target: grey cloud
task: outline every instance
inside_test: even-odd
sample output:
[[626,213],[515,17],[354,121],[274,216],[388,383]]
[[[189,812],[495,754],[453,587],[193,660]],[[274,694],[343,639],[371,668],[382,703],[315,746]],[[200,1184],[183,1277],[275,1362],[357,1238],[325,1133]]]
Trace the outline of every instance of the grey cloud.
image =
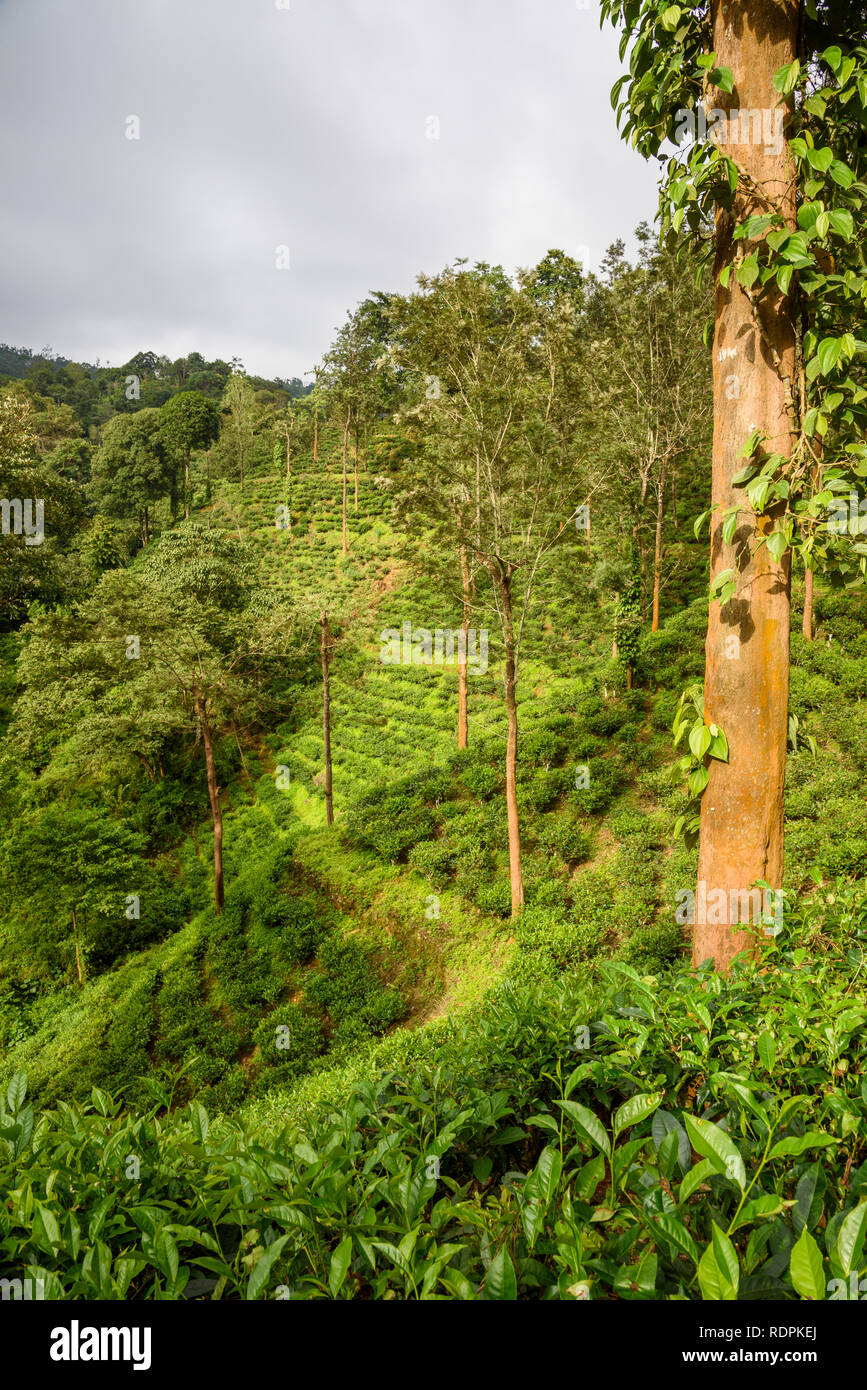
[[[459,255],[515,266],[534,264],[549,247],[589,248],[591,263],[655,207],[655,172],[619,141],[607,93],[620,70],[613,30],[600,31],[597,14],[566,0],[296,0],[285,10],[265,0],[0,0],[0,188],[0,339],[37,348],[48,342],[69,356],[120,363],[142,347],[175,356],[195,348],[210,357],[240,355],[250,370],[266,375],[300,375],[320,357],[346,311],[373,288],[407,290],[420,270],[435,271]],[[290,246],[291,270],[275,269],[275,247]],[[125,139],[126,117],[140,118],[141,139]],[[426,120],[439,119],[440,139],[427,139]]]

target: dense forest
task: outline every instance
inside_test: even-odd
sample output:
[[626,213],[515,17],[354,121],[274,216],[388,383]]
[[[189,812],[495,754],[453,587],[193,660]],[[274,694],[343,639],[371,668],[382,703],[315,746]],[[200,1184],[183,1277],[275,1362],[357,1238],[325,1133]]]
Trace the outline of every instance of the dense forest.
[[594,272],[559,248],[519,271],[467,258],[423,272],[409,293],[382,287],[352,307],[308,379],[259,379],[232,361],[138,353],[118,368],[0,345],[0,1277],[31,1282],[45,1299],[360,1299],[668,1301],[857,1301],[867,1287],[867,805],[867,615],[865,151],[867,147],[867,23],[859,4],[730,0],[726,5],[602,0],[628,65],[607,116],[660,171],[660,224],[626,228]]

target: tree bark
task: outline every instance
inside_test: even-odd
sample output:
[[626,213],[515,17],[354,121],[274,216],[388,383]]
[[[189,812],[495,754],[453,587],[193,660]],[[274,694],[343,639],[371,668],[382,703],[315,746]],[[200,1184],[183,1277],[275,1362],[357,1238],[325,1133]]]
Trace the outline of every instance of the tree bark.
[[522,910],[524,899],[521,857],[520,832],[517,798],[517,766],[518,736],[516,646],[512,610],[511,571],[498,565],[495,575],[500,594],[505,654],[505,671],[504,680],[507,717],[506,790],[511,896],[511,915],[515,919]]
[[657,485],[657,507],[654,554],[654,569],[651,632],[657,632],[659,625],[660,591],[661,577],[665,479],[665,467],[663,463]]
[[347,411],[347,415],[344,429],[343,448],[342,504],[342,552],[345,556],[348,550],[347,541],[347,471],[348,443],[351,413],[351,406]]
[[814,637],[813,626],[814,573],[812,569],[807,568],[805,572],[804,601],[802,630],[804,638],[811,643]]
[[458,662],[459,693],[458,730],[458,749],[466,749],[468,745],[468,700],[467,677],[467,654],[468,638],[471,616],[471,581],[466,545],[461,545],[460,554],[463,595],[463,609],[462,628],[463,640]]
[[194,695],[196,707],[202,733],[206,763],[208,793],[212,816],[214,832],[214,892],[216,912],[220,915],[224,902],[223,857],[223,821],[216,775],[212,736],[207,715],[206,700],[196,689]]
[[79,943],[77,920],[75,910],[72,908],[72,920],[74,940],[77,974],[79,986],[83,987],[86,981],[85,973]]
[[[711,577],[729,568],[737,573],[738,591],[725,606],[711,602],[706,646],[705,719],[722,727],[729,744],[729,762],[710,762],[710,780],[702,798],[698,903],[714,901],[714,911],[697,912],[693,937],[693,963],[711,959],[718,970],[726,970],[737,952],[755,949],[759,927],[750,921],[742,897],[758,879],[779,889],[783,871],[783,805],[788,715],[791,554],[775,562],[759,539],[774,528],[775,515],[766,515],[755,525],[744,517],[730,544],[723,541],[721,520],[712,525]],[[794,340],[791,303],[779,294],[763,311],[761,329],[748,296],[732,275],[727,289],[719,284],[718,275],[732,257],[734,224],[773,205],[794,229],[796,176],[784,141],[779,155],[761,143],[751,143],[739,120],[736,138],[730,125],[721,148],[736,160],[744,174],[732,214],[717,208],[713,479],[712,502],[722,510],[745,501],[743,492],[730,484],[741,465],[737,452],[755,428],[765,431],[767,452],[792,453],[794,423],[787,405],[785,377],[794,382]],[[735,94],[715,93],[714,105],[730,110],[775,110],[779,99],[773,85],[773,74],[797,56],[799,4],[793,0],[713,0],[713,40],[718,65],[733,69]],[[726,385],[733,371],[739,376],[740,396],[730,400]]]
[[357,415],[356,416],[354,438],[354,510],[357,515],[358,512],[358,486],[359,464],[359,425]]
[[330,636],[327,616],[327,612],[323,612],[321,618],[321,629],[320,648],[323,686],[323,721],[326,818],[328,827],[333,824],[333,805],[330,710]]
[[286,466],[287,500],[288,528],[290,532],[292,527],[291,514],[291,437],[290,430],[287,425],[286,430]]

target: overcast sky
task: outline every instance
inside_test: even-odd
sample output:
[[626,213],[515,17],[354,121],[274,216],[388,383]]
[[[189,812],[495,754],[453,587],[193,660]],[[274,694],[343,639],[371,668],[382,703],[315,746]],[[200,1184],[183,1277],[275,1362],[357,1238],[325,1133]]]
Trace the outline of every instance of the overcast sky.
[[460,255],[514,267],[536,264],[549,248],[558,247],[597,266],[608,244],[654,214],[656,171],[619,141],[608,93],[620,71],[614,30],[600,30],[595,0],[463,0],[0,0],[0,340],[37,350],[47,344],[67,357],[120,365],[138,350],[242,359],[248,371],[270,377],[302,375],[320,358],[346,313],[371,290],[409,290],[418,271],[435,272]]

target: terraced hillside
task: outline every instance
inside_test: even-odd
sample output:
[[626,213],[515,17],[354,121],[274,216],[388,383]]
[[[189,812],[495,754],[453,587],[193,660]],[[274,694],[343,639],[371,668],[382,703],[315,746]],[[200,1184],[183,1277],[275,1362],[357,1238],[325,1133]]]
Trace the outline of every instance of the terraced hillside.
[[[193,520],[240,535],[255,549],[262,579],[294,600],[332,613],[338,640],[332,663],[332,735],[336,824],[325,827],[321,690],[314,677],[298,691],[291,719],[253,745],[222,750],[227,895],[222,918],[206,907],[212,833],[205,819],[166,852],[194,910],[188,923],[87,986],[25,1001],[5,1038],[8,1069],[26,1069],[37,1096],[88,1095],[91,1085],[126,1085],[131,1099],[154,1087],[179,1100],[194,1090],[210,1108],[231,1108],[246,1096],[344,1062],[399,1025],[421,1023],[476,1001],[495,978],[552,982],[565,970],[593,973],[612,954],[653,973],[680,954],[684,935],[673,914],[677,892],[695,876],[695,854],[670,838],[683,793],[670,777],[672,720],[679,690],[698,677],[706,599],[667,613],[660,632],[646,637],[632,692],[611,660],[614,597],[605,561],[568,539],[539,586],[521,670],[519,791],[528,906],[516,927],[510,921],[502,791],[505,733],[496,614],[480,581],[472,623],[489,632],[489,668],[469,678],[469,749],[458,752],[456,666],[384,664],[382,632],[457,627],[458,603],[441,578],[410,562],[404,537],[392,526],[390,489],[361,474],[357,515],[350,490],[347,556],[341,554],[339,470],[299,456],[293,467],[290,528],[276,525],[286,480],[258,477],[241,493],[230,483]],[[867,765],[867,740],[857,710],[867,691],[867,641],[856,602],[827,595],[820,604],[825,626],[813,645],[794,638],[793,706],[803,735],[789,774],[790,887],[810,884],[809,871],[861,873],[867,864],[867,822],[856,793]],[[833,795],[835,813],[818,833],[811,810],[815,797]],[[818,739],[815,757],[802,741],[806,731]]]

